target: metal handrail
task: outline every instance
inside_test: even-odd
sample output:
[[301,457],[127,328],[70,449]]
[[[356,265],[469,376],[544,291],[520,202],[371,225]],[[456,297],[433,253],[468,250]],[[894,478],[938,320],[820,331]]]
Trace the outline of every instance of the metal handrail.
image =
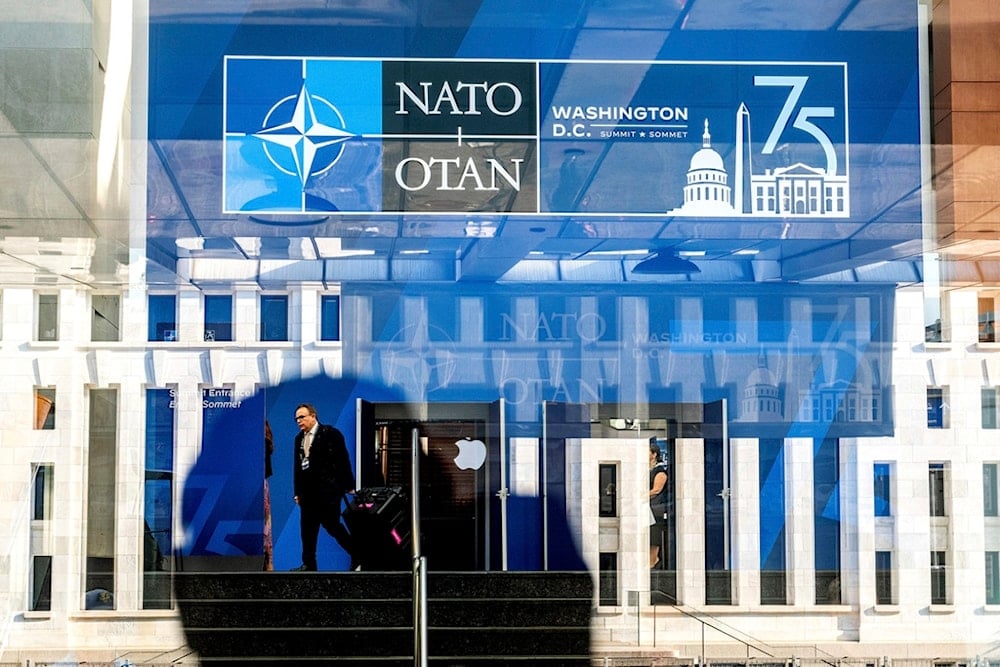
[[[699,664],[703,664],[705,660],[704,631],[706,626],[735,641],[744,646],[749,653],[750,648],[768,657],[781,659],[790,658],[795,658],[794,652],[789,653],[788,649],[793,647],[782,647],[784,650],[775,647],[715,617],[706,611],[684,605],[673,596],[663,591],[649,589],[635,592],[649,594],[651,601],[657,597],[668,602],[671,609],[700,623],[702,628],[702,655]],[[814,645],[799,647],[809,649],[822,662],[829,665],[836,665],[840,663],[838,658]],[[655,634],[656,613],[658,605],[653,605],[654,629],[654,642]],[[636,600],[636,609],[640,607],[638,594]]]
[[427,583],[426,560],[421,553],[420,514],[419,507],[420,488],[419,461],[419,432],[417,428],[412,428],[411,435],[411,530],[414,642],[414,667],[427,667],[428,662],[427,643]]
[[[660,596],[671,604],[672,608],[684,615],[697,621],[702,624],[702,660],[704,660],[704,629],[706,625],[720,633],[742,644],[748,649],[752,648],[757,651],[762,653],[769,657],[775,657],[774,653],[765,648],[774,648],[738,629],[731,626],[705,612],[693,608],[689,611],[673,596],[662,591],[649,590],[651,601],[654,596]],[[739,637],[720,626],[725,626],[747,637],[750,641]],[[656,605],[653,605],[654,609],[654,625],[655,623]]]

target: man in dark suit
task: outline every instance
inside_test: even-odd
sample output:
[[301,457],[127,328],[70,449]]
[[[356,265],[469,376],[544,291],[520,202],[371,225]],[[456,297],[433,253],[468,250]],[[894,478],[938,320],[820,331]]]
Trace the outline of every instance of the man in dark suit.
[[355,482],[343,434],[335,427],[319,423],[315,407],[304,402],[296,408],[295,418],[300,430],[295,439],[294,498],[300,509],[300,526],[302,546],[302,563],[296,570],[313,571],[317,569],[316,552],[319,528],[323,527],[351,557],[351,570],[355,569],[354,554],[351,535],[341,521],[342,505],[345,494],[355,492]]

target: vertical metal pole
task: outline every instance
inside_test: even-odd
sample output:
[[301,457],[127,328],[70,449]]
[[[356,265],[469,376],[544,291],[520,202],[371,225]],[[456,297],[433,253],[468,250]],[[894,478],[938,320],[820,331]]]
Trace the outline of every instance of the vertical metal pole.
[[548,543],[548,500],[547,475],[548,471],[547,454],[548,428],[548,401],[542,401],[542,427],[541,456],[541,491],[542,513],[542,570],[548,571],[549,544]]
[[506,436],[505,411],[505,400],[500,397],[498,405],[499,431],[500,475],[500,507],[501,537],[501,570],[508,571],[508,552],[507,548],[508,540],[507,534],[508,530],[507,500],[509,496],[508,465],[508,442]]
[[[727,572],[727,576],[731,576],[731,519],[730,514],[731,508],[730,467],[730,442],[728,436],[727,400],[722,398],[722,429],[723,485],[722,496],[723,500],[724,542],[724,568]],[[732,588],[732,582],[730,578],[730,596]]]
[[705,622],[701,620],[701,663],[703,666],[707,664],[707,660],[705,654]]
[[428,667],[427,645],[427,577],[425,560],[421,554],[420,513],[419,509],[420,487],[419,462],[419,433],[416,427],[411,431],[411,535],[412,557],[414,642],[414,667]]

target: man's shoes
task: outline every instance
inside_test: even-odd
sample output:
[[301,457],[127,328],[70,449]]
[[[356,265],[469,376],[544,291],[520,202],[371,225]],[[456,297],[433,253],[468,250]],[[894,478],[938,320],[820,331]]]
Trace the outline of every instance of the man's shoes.
[[290,571],[316,571],[316,567],[310,567],[304,564],[301,565],[295,568],[291,568]]

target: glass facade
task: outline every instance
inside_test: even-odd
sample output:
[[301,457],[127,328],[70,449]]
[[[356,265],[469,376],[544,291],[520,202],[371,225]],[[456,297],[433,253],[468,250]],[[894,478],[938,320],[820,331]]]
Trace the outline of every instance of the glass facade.
[[[681,659],[750,656],[751,647],[792,662],[791,642],[881,665],[902,645],[914,659],[989,660],[992,606],[1000,604],[997,454],[1000,281],[996,182],[1000,182],[997,8],[970,0],[833,2],[817,7],[755,3],[460,3],[214,2],[55,3],[41,15],[15,5],[0,10],[0,140],[6,157],[0,167],[0,450],[0,516],[12,517],[0,549],[0,649],[40,662],[26,651],[54,642],[95,661],[186,645],[173,583],[186,572],[290,570],[302,557],[291,454],[298,431],[289,416],[305,401],[344,435],[357,490],[395,488],[420,499],[431,572],[590,571],[594,576],[593,652],[674,647]],[[667,480],[652,519],[644,496],[651,443]],[[322,534],[318,569],[347,570],[353,558]],[[693,639],[721,618],[735,629],[707,650]],[[414,464],[425,483],[410,489]]]

